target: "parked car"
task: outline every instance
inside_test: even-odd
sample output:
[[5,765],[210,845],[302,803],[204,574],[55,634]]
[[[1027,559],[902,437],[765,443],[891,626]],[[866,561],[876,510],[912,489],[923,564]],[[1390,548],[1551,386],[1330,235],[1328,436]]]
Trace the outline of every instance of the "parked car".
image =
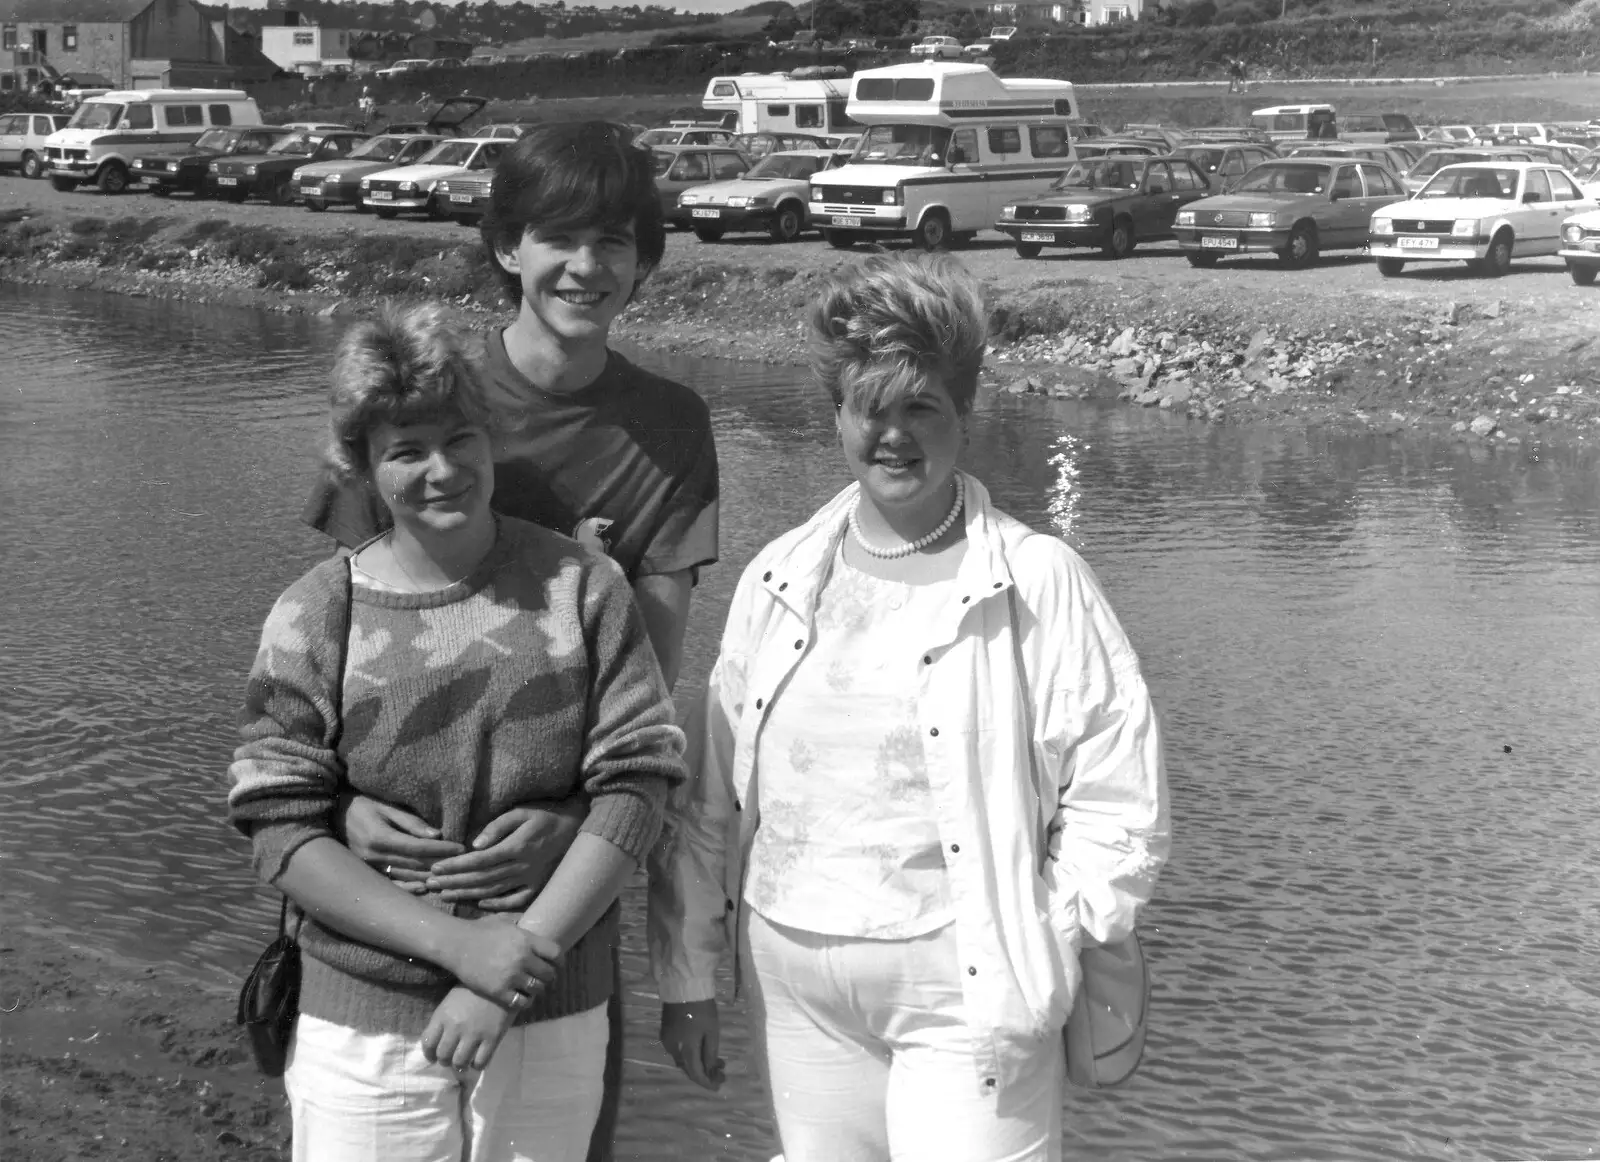
[[1526,147],[1533,155],[1534,160],[1551,162],[1570,171],[1576,166],[1586,151],[1577,147],[1553,141],[1548,141],[1543,143],[1531,143]]
[[332,132],[353,129],[345,123],[333,122],[307,121],[296,121],[285,123],[280,127],[292,130],[302,130],[314,132]]
[[1435,150],[1421,159],[1401,176],[1408,193],[1414,193],[1422,188],[1442,168],[1451,165],[1475,161],[1532,161],[1536,158],[1526,149],[1515,147],[1484,146],[1473,148],[1443,148]]
[[1370,160],[1384,165],[1397,177],[1410,167],[1410,161],[1397,150],[1384,145],[1339,141],[1323,141],[1304,144],[1296,144],[1282,150],[1280,156],[1287,157],[1305,157],[1320,156]]
[[362,142],[342,159],[305,164],[295,171],[293,179],[298,196],[309,211],[322,212],[332,205],[350,205],[365,213],[361,200],[360,179],[376,173],[414,163],[447,139],[436,135],[395,134],[386,133]]
[[1404,191],[1397,178],[1381,165],[1372,161],[1309,158],[1270,160],[1250,171],[1229,194],[1199,200],[1178,213],[1173,231],[1191,266],[1210,267],[1225,255],[1258,252],[1275,253],[1285,265],[1296,268],[1312,265],[1324,251],[1360,249],[1367,245],[1370,220],[1378,209],[1404,199]]
[[404,166],[382,170],[362,178],[359,184],[362,204],[381,218],[393,218],[403,211],[424,212],[433,217],[445,217],[449,211],[435,199],[436,187],[440,181],[480,171],[491,171],[511,142],[503,139],[456,138],[443,141],[415,161]]
[[1268,132],[1259,128],[1246,126],[1212,127],[1188,128],[1183,131],[1192,142],[1209,142],[1213,141],[1234,142],[1246,142],[1274,148],[1274,140]]
[[474,130],[472,136],[479,138],[493,138],[515,140],[523,136],[537,126],[537,122],[514,122],[512,123],[495,123],[486,125]]
[[367,133],[348,130],[325,132],[297,130],[281,138],[264,153],[229,155],[208,163],[206,188],[227,201],[241,202],[252,196],[262,197],[276,204],[287,205],[295,199],[293,174],[301,165],[346,157],[359,143],[369,138]]
[[1107,137],[1073,143],[1073,154],[1080,160],[1112,155],[1127,156],[1159,156],[1167,152],[1166,147],[1161,143],[1152,139],[1136,140]]
[[1409,117],[1405,113],[1340,113],[1337,117],[1337,131],[1342,139],[1353,142],[1382,144],[1397,141],[1418,140],[1421,135]]
[[1476,139],[1478,132],[1476,127],[1464,124],[1454,124],[1450,125],[1438,125],[1426,128],[1422,134],[1423,140],[1435,140],[1448,143],[1468,144]]
[[735,149],[702,146],[668,145],[652,149],[655,181],[661,200],[664,218],[671,224],[686,226],[692,224],[687,208],[679,205],[679,195],[688,188],[714,181],[726,181],[743,175],[752,167],[749,159]]
[[1547,127],[1541,123],[1525,123],[1494,123],[1483,127],[1479,132],[1480,137],[1517,137],[1529,142],[1544,142],[1548,140]]
[[1004,206],[995,229],[1013,239],[1020,258],[1036,258],[1044,247],[1098,247],[1107,258],[1124,258],[1142,241],[1169,238],[1179,209],[1209,195],[1208,177],[1185,157],[1140,158],[1112,156],[1075,164],[1051,186],[1048,194]]
[[408,74],[421,72],[431,67],[433,62],[429,59],[411,58],[396,61],[387,67],[376,70],[375,75],[386,80],[393,80],[402,78]]
[[1419,139],[1414,141],[1389,142],[1388,148],[1402,155],[1408,166],[1413,165],[1424,156],[1439,149],[1444,147],[1444,143]]
[[1124,125],[1117,136],[1125,140],[1145,140],[1159,143],[1162,153],[1167,153],[1190,140],[1184,131],[1153,123],[1130,123]]
[[43,177],[45,167],[44,142],[51,134],[66,127],[71,115],[63,113],[16,113],[0,116],[0,168],[17,168],[23,178],[36,179]]
[[912,45],[909,51],[912,57],[929,60],[961,60],[963,53],[963,47],[958,39],[952,36],[928,35],[916,44]]
[[764,131],[752,133],[735,135],[730,144],[752,162],[778,151],[810,150],[824,150],[829,148],[825,137],[802,134]]
[[1474,162],[1442,168],[1410,201],[1376,213],[1371,220],[1372,248],[1380,273],[1387,277],[1400,274],[1409,261],[1465,261],[1471,270],[1496,278],[1506,273],[1514,256],[1557,254],[1561,246],[1561,225],[1567,217],[1600,208],[1565,170],[1540,162]]
[[[464,94],[440,100],[422,121],[392,122],[386,125],[383,131],[390,135],[402,134],[411,135],[420,134],[444,137],[461,135],[465,122],[482,110],[488,102],[486,98]],[[474,131],[471,136],[483,136]]]
[[999,43],[989,38],[981,38],[963,47],[961,57],[966,60],[978,60],[992,55],[994,44]]
[[1572,281],[1579,286],[1593,285],[1600,271],[1600,211],[1589,211],[1568,218],[1562,223],[1560,256],[1564,261]]
[[634,145],[652,149],[662,146],[689,145],[703,145],[734,146],[736,136],[727,130],[710,128],[690,128],[658,127],[644,132],[634,139]]
[[1185,158],[1206,175],[1213,194],[1226,192],[1253,167],[1275,157],[1276,153],[1267,146],[1253,143],[1216,143],[1184,145],[1172,151],[1173,156]]
[[678,196],[678,209],[687,215],[694,233],[703,242],[715,242],[728,232],[766,232],[777,242],[791,242],[812,225],[809,213],[809,180],[813,174],[845,164],[851,155],[844,151],[790,150],[771,153],[759,160],[741,177],[687,188]]
[[252,126],[209,129],[191,145],[139,154],[130,163],[130,177],[143,182],[155,196],[167,196],[176,191],[185,191],[195,197],[205,196],[209,163],[221,157],[241,154],[258,155],[267,153],[275,144],[296,131],[280,126]]

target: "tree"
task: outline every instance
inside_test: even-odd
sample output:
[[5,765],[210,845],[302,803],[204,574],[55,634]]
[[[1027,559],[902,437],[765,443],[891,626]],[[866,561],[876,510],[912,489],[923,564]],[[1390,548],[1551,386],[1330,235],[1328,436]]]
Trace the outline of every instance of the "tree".
[[903,35],[915,24],[920,14],[920,0],[861,0],[860,8],[861,18],[860,30],[864,35],[880,37],[895,37]]
[[977,17],[971,9],[961,9],[955,15],[951,23],[952,27],[952,35],[966,42],[970,42],[984,35],[985,30],[980,23]]

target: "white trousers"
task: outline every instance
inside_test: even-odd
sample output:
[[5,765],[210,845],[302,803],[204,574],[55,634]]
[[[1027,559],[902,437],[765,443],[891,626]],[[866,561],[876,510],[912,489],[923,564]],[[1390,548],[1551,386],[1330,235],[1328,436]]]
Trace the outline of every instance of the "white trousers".
[[302,1014],[297,1021],[284,1077],[293,1118],[293,1162],[584,1162],[601,1101],[608,1028],[604,1004],[573,1016],[511,1028],[485,1070],[457,1072],[424,1058],[418,1037],[365,1033]]
[[790,1162],[1060,1162],[1065,1061],[1059,1039],[1048,1039],[1018,1085],[1009,1087],[1003,1099],[978,1091],[970,1032],[966,1024],[953,925],[907,941],[850,939],[805,932],[771,923],[752,911],[747,932],[757,1021],[765,1036],[764,1059],[785,1161]]

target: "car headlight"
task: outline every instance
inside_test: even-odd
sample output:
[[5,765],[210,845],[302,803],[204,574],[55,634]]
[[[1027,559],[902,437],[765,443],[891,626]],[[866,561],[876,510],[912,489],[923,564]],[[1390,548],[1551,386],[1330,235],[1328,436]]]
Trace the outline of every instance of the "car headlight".
[[1566,241],[1570,243],[1577,243],[1581,242],[1584,234],[1584,228],[1576,223],[1566,225],[1563,230],[1563,236]]
[[1393,235],[1395,231],[1392,219],[1384,217],[1373,217],[1371,224],[1372,233],[1379,235]]
[[244,170],[244,175],[254,177],[257,173],[257,165],[247,165]]
[[815,202],[822,202],[824,199],[823,190],[816,186],[810,186],[810,201]]
[[1478,229],[1478,220],[1472,219],[1459,219],[1454,222],[1451,234],[1456,237],[1469,237],[1475,235]]
[[679,205],[693,205],[698,203],[700,199],[698,194],[685,193],[680,195],[679,200]]
[[341,175],[336,173],[325,174],[322,180],[328,182],[338,184],[341,180]]
[[216,174],[220,172],[218,163],[214,162],[208,164],[207,169],[209,173]]
[[447,181],[440,181],[435,188],[436,188],[436,192],[442,195],[449,195],[451,187]]
[[890,188],[882,191],[882,204],[889,205],[899,204],[900,200],[900,192],[898,188]]
[[1177,225],[1191,226],[1195,224],[1195,213],[1191,210],[1186,209],[1178,211],[1175,221]]
[[1269,229],[1274,225],[1275,215],[1271,212],[1251,212],[1247,221],[1250,228]]
[[726,205],[733,208],[741,208],[750,204],[751,200],[748,196],[731,196],[726,199]]
[[366,190],[370,189],[370,178],[363,178],[360,182],[360,190]]
[[178,172],[180,167],[179,163],[175,161],[167,162],[166,168],[167,172],[172,173]]
[[399,192],[415,192],[416,188],[415,183],[408,181],[404,181],[399,184],[398,188]]
[[1084,204],[1070,204],[1065,207],[1065,220],[1070,221],[1087,221],[1090,217],[1090,207]]

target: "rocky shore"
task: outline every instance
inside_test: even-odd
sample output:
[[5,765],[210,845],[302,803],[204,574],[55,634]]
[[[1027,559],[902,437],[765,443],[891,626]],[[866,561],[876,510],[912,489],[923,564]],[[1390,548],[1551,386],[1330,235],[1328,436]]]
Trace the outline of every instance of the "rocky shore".
[[[985,285],[994,337],[987,369],[1000,391],[1166,408],[1199,422],[1320,424],[1393,434],[1416,429],[1504,445],[1547,440],[1591,442],[1600,437],[1600,294],[1570,285],[1557,260],[1528,260],[1501,281],[1472,278],[1453,268],[1385,280],[1362,257],[1330,258],[1307,272],[1282,270],[1271,258],[1194,271],[1170,244],[1145,246],[1123,263],[1079,253],[1026,262],[996,242],[980,242],[957,253]],[[0,278],[142,295],[222,302],[328,315],[357,314],[390,297],[443,299],[470,320],[502,314],[506,304],[475,232],[451,224],[378,221],[349,213],[307,214],[303,209],[60,194],[34,183],[5,183],[0,204]],[[680,232],[671,236],[665,261],[619,324],[618,337],[663,351],[788,363],[803,360],[805,305],[840,263],[858,259],[813,241],[779,247],[753,237],[710,246]]]

